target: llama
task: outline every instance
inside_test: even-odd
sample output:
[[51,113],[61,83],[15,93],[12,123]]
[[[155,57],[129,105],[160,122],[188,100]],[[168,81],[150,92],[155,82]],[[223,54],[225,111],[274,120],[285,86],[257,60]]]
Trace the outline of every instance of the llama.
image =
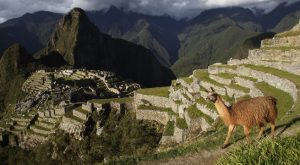
[[237,124],[243,126],[245,135],[247,140],[247,143],[250,144],[250,139],[249,134],[252,126],[257,125],[260,129],[257,139],[260,139],[264,131],[264,123],[271,123],[271,136],[274,140],[275,132],[275,121],[277,114],[276,99],[271,96],[261,97],[257,97],[249,99],[239,101],[235,103],[231,106],[227,107],[221,97],[216,93],[211,86],[211,92],[206,91],[208,92],[207,99],[213,102],[218,112],[220,117],[223,121],[228,127],[228,131],[227,136],[222,148],[226,148],[228,146],[230,137]]

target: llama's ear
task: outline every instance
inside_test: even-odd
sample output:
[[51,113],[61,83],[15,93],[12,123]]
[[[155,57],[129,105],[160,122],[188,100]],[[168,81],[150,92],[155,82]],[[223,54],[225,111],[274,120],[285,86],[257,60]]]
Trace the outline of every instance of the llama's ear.
[[210,87],[211,91],[214,92],[215,92],[214,88],[212,87]]

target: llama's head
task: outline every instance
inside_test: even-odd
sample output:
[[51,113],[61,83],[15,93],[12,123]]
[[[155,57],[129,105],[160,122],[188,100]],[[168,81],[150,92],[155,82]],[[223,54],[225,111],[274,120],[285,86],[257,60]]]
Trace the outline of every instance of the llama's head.
[[211,91],[207,91],[208,93],[207,98],[206,99],[214,103],[215,103],[218,97],[218,95],[211,86]]

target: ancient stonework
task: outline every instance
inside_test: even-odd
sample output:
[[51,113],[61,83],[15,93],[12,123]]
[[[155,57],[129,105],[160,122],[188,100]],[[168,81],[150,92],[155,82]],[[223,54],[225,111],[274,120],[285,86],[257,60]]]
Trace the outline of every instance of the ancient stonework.
[[71,119],[64,116],[62,119],[62,120],[59,126],[59,129],[63,130],[68,133],[74,136],[76,139],[81,140],[83,139],[83,132],[84,132],[86,127],[85,127],[84,123],[81,123]]
[[164,125],[168,124],[167,123],[170,119],[170,118],[167,112],[163,112],[152,110],[143,110],[139,109],[137,110],[136,111],[136,119],[141,120],[146,120],[155,121]]
[[143,105],[146,103],[150,103],[151,105],[159,107],[163,107],[167,108],[171,107],[169,98],[157,96],[148,95],[138,94],[140,93],[135,93],[134,97],[134,101],[136,106]]

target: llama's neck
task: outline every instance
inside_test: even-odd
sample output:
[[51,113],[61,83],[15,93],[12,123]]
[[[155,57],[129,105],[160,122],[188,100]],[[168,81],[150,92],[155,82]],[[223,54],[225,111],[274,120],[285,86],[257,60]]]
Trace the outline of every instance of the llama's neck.
[[229,124],[231,118],[228,108],[225,104],[221,97],[219,96],[218,95],[216,102],[214,104],[218,112],[221,119],[227,124]]

